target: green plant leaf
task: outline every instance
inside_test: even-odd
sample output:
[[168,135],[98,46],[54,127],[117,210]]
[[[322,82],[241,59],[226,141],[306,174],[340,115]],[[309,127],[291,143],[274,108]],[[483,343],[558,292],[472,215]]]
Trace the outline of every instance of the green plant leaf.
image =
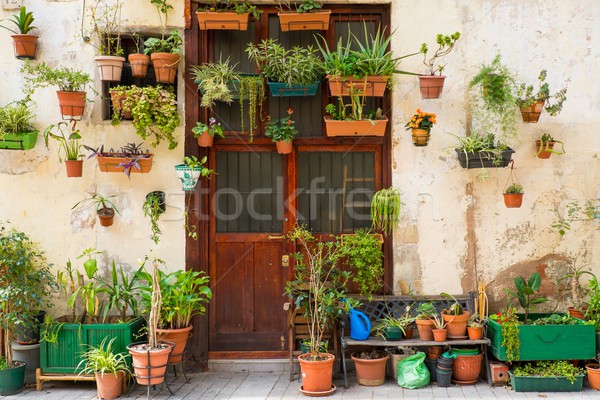
[[528,284],[529,287],[535,291],[537,291],[539,288],[541,284],[541,277],[539,273],[538,272],[534,272],[529,279]]

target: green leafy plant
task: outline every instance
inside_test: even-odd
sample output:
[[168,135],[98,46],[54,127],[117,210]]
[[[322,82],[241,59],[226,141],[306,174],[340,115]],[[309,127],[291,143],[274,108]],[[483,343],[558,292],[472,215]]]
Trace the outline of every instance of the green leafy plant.
[[[152,138],[150,143],[152,147],[157,147],[162,140],[167,140],[169,144],[169,150],[176,148],[178,143],[173,134],[173,133],[180,123],[180,118],[177,108],[177,101],[172,89],[168,89],[162,86],[150,87],[138,87],[134,85],[125,91],[126,97],[123,103],[123,109],[131,112],[136,133],[143,139]],[[113,123],[118,123],[120,122],[113,119]]]
[[259,8],[247,1],[237,0],[212,0],[211,4],[206,5],[198,11],[223,12],[236,12],[237,14],[241,14],[250,13],[257,21],[262,13],[263,12]]
[[[249,142],[253,143],[253,135],[258,126],[257,123],[257,115],[262,119],[263,109],[263,105],[266,98],[266,90],[264,80],[262,76],[241,76],[239,82],[239,101],[241,113],[240,119],[241,123],[241,131],[244,132],[245,119],[247,115],[249,119],[249,125],[248,129],[249,133]],[[248,105],[246,108],[246,98]]]
[[143,213],[144,211],[144,216],[149,217],[151,226],[151,233],[150,237],[152,241],[157,245],[160,240],[160,236],[162,235],[162,231],[158,225],[158,221],[160,216],[163,212],[162,208],[162,199],[156,194],[153,192],[146,197],[142,207]]
[[155,53],[169,53],[178,55],[182,55],[183,51],[182,49],[183,41],[178,30],[172,30],[169,37],[165,39],[163,34],[163,38],[149,38],[144,41],[144,54],[149,55]]
[[423,64],[429,69],[429,75],[433,76],[437,74],[442,75],[444,69],[446,64],[436,66],[437,61],[448,54],[452,51],[457,41],[461,36],[459,32],[454,33],[449,35],[437,34],[436,39],[436,43],[438,47],[433,55],[428,60],[427,56],[429,49],[427,43],[423,43],[420,51],[423,55]]
[[523,194],[524,192],[523,186],[517,183],[513,183],[504,190],[504,194]]
[[294,303],[296,307],[303,310],[303,316],[307,318],[308,332],[310,339],[311,360],[322,360],[320,345],[325,331],[333,328],[342,311],[338,304],[346,294],[346,284],[350,275],[347,271],[343,271],[336,267],[342,255],[338,240],[325,242],[316,239],[314,235],[301,226],[296,226],[287,234],[287,239],[299,245],[299,251],[291,256],[295,260],[294,279],[286,282],[285,293]]
[[322,6],[322,2],[314,0],[300,0],[296,1],[288,0],[279,1],[279,9],[283,12],[287,11],[291,12],[304,13],[317,12],[321,10]]
[[265,136],[271,138],[273,142],[284,141],[288,143],[297,136],[298,132],[295,126],[295,121],[292,120],[291,117],[294,111],[290,107],[287,112],[288,116],[280,119],[271,120],[270,115],[267,119],[267,122],[265,130]]
[[269,38],[256,45],[250,42],[246,50],[250,59],[256,63],[259,69],[270,81],[286,83],[289,85],[301,85],[305,86],[313,84],[321,79],[324,74],[324,67],[323,63],[312,46],[305,47],[295,46],[290,49],[286,49],[273,38]]
[[76,203],[71,209],[72,210],[85,206],[93,206],[99,215],[108,215],[106,214],[114,215],[115,212],[119,213],[118,209],[115,205],[110,199],[116,197],[116,195],[105,197],[97,193],[93,193],[91,197],[82,200]]
[[44,62],[35,65],[27,61],[23,66],[21,71],[25,76],[26,85],[25,89],[25,93],[32,93],[34,88],[42,88],[50,86],[58,86],[60,91],[75,92],[82,92],[89,88],[95,93],[92,85],[93,81],[90,75],[84,72],[69,68],[63,67],[52,68]]
[[512,307],[508,307],[506,310],[490,315],[490,319],[496,321],[501,327],[502,341],[501,345],[505,347],[507,361],[511,362],[519,360],[520,354],[519,323],[519,322],[516,312],[516,308]]
[[214,117],[209,117],[209,123],[205,124],[201,122],[197,122],[196,126],[191,129],[194,135],[194,138],[197,138],[206,132],[213,137],[217,136],[223,138],[225,137],[223,128],[219,122],[218,124]]
[[[494,166],[499,166],[503,160],[502,155],[504,151],[508,148],[505,144],[500,141],[496,141],[495,136],[493,133],[482,135],[475,133],[462,137],[449,133],[451,135],[456,138],[457,143],[453,148],[465,154],[468,166],[469,153],[477,153],[483,165],[483,157],[491,159]],[[487,168],[483,168],[479,175],[482,180],[487,178]]]
[[598,199],[587,200],[583,202],[573,201],[568,203],[565,208],[566,216],[564,212],[560,212],[558,206],[554,209],[557,219],[552,223],[551,227],[557,230],[560,235],[563,236],[571,229],[571,225],[573,222],[577,222],[600,219],[600,198]]
[[35,116],[35,115],[27,100],[24,100],[10,103],[3,107],[0,107],[0,139],[4,137],[7,134],[11,134],[20,135],[35,130],[32,122]]
[[436,119],[437,118],[436,114],[421,111],[421,109],[417,109],[417,113],[412,116],[410,121],[405,124],[406,130],[415,129],[421,129],[425,130],[429,133],[433,127],[433,125],[437,122]]
[[595,326],[596,332],[600,332],[600,284],[594,275],[588,282],[588,295],[589,297],[588,306],[584,314],[585,318],[593,322]]
[[[33,12],[27,12],[26,7],[21,7],[19,14],[14,14],[9,21],[15,24],[16,28],[12,29],[2,25],[0,27],[5,29],[15,34],[28,34],[32,30],[37,28],[31,24],[34,22]],[[0,21],[5,21],[4,19]]]
[[567,261],[564,265],[564,274],[558,278],[559,285],[557,289],[561,292],[566,292],[571,300],[571,305],[576,309],[583,313],[584,313],[587,306],[586,300],[588,296],[589,288],[580,282],[581,278],[587,275],[595,279],[595,275],[590,270],[587,264],[578,265],[579,261],[579,255],[576,255],[571,261]]
[[130,277],[125,273],[122,267],[117,270],[116,264],[113,260],[111,271],[110,280],[104,279],[100,277],[97,278],[101,285],[101,291],[107,296],[107,300],[103,315],[103,321],[107,320],[108,314],[111,310],[116,309],[122,322],[127,319],[127,312],[131,310],[133,317],[137,317],[139,311],[138,306],[138,297],[139,293],[138,278],[135,273]]
[[512,299],[516,298],[523,309],[525,313],[525,317],[524,321],[527,325],[529,313],[535,304],[541,304],[547,301],[547,298],[535,293],[539,290],[541,283],[541,277],[539,272],[534,272],[526,282],[522,277],[518,276],[514,278],[515,291],[510,291],[506,288],[505,291]]
[[433,318],[437,311],[434,304],[433,303],[428,301],[428,302],[421,302],[417,308],[417,314],[418,312],[417,318],[420,319],[429,319]]
[[[67,303],[68,307],[75,309],[79,298],[83,307],[83,312],[79,320],[84,322],[87,316],[91,321],[98,322],[102,308],[100,297],[102,292],[101,285],[96,280],[96,274],[99,270],[95,256],[103,253],[93,248],[87,248],[76,259],[87,257],[83,264],[84,268],[85,276],[78,271],[74,271],[79,286],[72,293],[69,298]],[[87,277],[87,283],[84,282]]]
[[[173,6],[169,4],[169,0],[150,0],[150,3],[156,7],[159,16],[161,28],[162,35],[162,39],[164,40],[167,23],[168,11],[173,9]],[[164,16],[164,21],[163,19]]]
[[386,338],[386,331],[392,328],[397,328],[401,330],[403,334],[406,334],[406,329],[412,325],[417,318],[411,316],[408,312],[398,317],[395,317],[391,315],[387,315],[382,318],[379,322],[372,330],[375,335],[380,337],[384,339]]
[[109,5],[105,0],[97,0],[89,7],[90,31],[90,36],[95,42],[87,41],[95,47],[100,55],[109,56],[120,56],[124,53],[121,44],[121,12],[122,4],[120,0],[116,0],[113,4]]
[[114,374],[115,376],[119,373],[127,374],[130,372],[127,360],[128,354],[123,354],[115,351],[114,347],[114,343],[117,338],[111,338],[105,337],[98,346],[87,345],[87,350],[82,354],[82,358],[76,369],[81,369],[80,374],[98,374],[102,376],[106,374]]
[[218,62],[210,62],[197,66],[190,66],[192,76],[202,96],[200,105],[204,107],[213,107],[216,101],[221,101],[229,104],[233,102],[234,98],[233,90],[240,85],[241,75],[234,71],[238,64],[230,65],[230,56],[224,62],[220,58]]
[[[549,152],[554,154],[561,155],[565,153],[564,146],[562,141],[557,140],[548,133],[543,133],[540,139],[540,145],[539,149],[536,153],[536,157],[540,155],[543,152]],[[558,144],[557,143],[561,145],[562,151],[558,151],[553,149],[554,144]]]
[[204,166],[207,161],[207,157],[205,156],[199,160],[195,156],[185,156],[183,159],[184,164],[188,166],[191,170],[195,170],[200,169],[201,171],[201,176],[210,178],[211,175],[216,172]]
[[516,103],[519,107],[528,107],[537,102],[545,102],[545,108],[549,115],[554,116],[558,115],[561,111],[566,100],[566,95],[567,89],[563,88],[554,94],[550,94],[549,84],[545,82],[547,75],[547,70],[542,70],[538,76],[538,85],[536,93],[533,85],[528,85],[525,83],[521,83],[518,88]]
[[520,365],[516,365],[513,370],[513,374],[516,376],[526,376],[549,377],[565,377],[572,383],[574,383],[577,377],[584,375],[585,371],[583,368],[576,367],[569,361],[538,361],[534,363],[528,363]]
[[[443,310],[442,313],[449,315],[462,315],[464,310],[463,309],[463,308],[460,304],[456,299],[455,297],[445,292],[441,292],[443,293],[439,294],[449,300],[448,304],[449,306],[448,308]],[[450,301],[452,301],[452,304],[450,304]]]
[[49,139],[51,138],[59,142],[58,154],[60,163],[64,160],[70,160],[68,161],[79,160],[85,156],[79,152],[83,146],[79,141],[81,137],[79,130],[75,130],[69,133],[69,128],[67,122],[58,122],[60,123],[51,125],[43,132],[46,148],[49,148]]
[[475,313],[470,316],[468,321],[467,322],[467,326],[473,328],[479,328],[483,327],[486,323],[485,321],[481,319],[480,315],[477,313]]
[[367,230],[363,229],[359,229],[352,235],[343,235],[341,242],[341,250],[352,270],[351,280],[358,285],[360,294],[371,296],[379,291],[383,286],[383,274],[384,276],[382,244],[380,239],[380,235],[373,235]]
[[398,223],[401,209],[400,190],[391,186],[390,188],[381,189],[374,194],[370,208],[370,213],[372,221],[372,225],[373,229],[380,230],[386,235],[390,234],[397,225]]

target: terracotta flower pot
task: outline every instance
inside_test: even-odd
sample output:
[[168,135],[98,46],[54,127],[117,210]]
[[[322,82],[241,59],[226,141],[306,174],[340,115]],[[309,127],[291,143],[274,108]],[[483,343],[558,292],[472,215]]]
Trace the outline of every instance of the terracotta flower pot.
[[235,12],[218,12],[203,11],[199,12],[196,12],[200,30],[238,30],[245,31],[248,29],[249,13],[239,14]]
[[137,53],[128,55],[128,59],[130,63],[132,73],[132,77],[137,78],[144,78],[146,77],[150,62],[150,56],[143,54]]
[[369,97],[383,97],[387,88],[388,83],[391,79],[391,76],[369,76],[361,78],[347,77],[336,77],[332,75],[327,75],[329,88],[331,96],[335,97],[342,96],[348,96],[352,93],[357,94],[359,91]]
[[580,310],[574,307],[568,307],[568,311],[571,316],[575,318],[582,319],[582,320],[585,319],[584,316],[584,312],[585,312],[587,308],[585,308],[582,310]]
[[586,364],[586,368],[588,375],[588,381],[591,388],[595,390],[600,390],[600,364],[596,363]]
[[284,141],[280,141],[276,142],[276,146],[278,154],[288,154],[292,152],[293,150],[293,139],[288,142]]
[[38,36],[34,35],[24,34],[16,34],[11,36],[13,41],[15,57],[19,59],[35,59],[38,39]]
[[115,213],[114,209],[110,208],[100,208],[97,212],[98,217],[100,221],[100,225],[104,227],[112,226],[113,222]]
[[545,150],[540,151],[540,148],[552,150],[555,144],[555,142],[549,142],[542,144],[540,140],[536,140],[536,153],[538,158],[543,159],[547,159],[551,157],[552,153],[552,152]]
[[100,374],[96,373],[95,376],[97,386],[98,394],[98,399],[111,400],[118,398],[122,393],[122,384],[124,373],[123,371],[118,371],[116,375],[111,373]]
[[98,56],[95,58],[96,64],[97,63],[100,80],[105,81],[120,81],[122,73],[123,65],[125,61],[125,57],[113,56]]
[[322,11],[306,13],[288,12],[279,12],[278,15],[280,23],[281,31],[285,32],[289,31],[308,30],[327,30],[329,27],[329,23],[331,14],[331,10],[324,10]]
[[482,354],[477,354],[475,355],[458,355],[454,361],[453,366],[453,378],[458,381],[465,382],[469,382],[476,383],[479,376],[481,370],[482,358]]
[[505,206],[508,208],[520,208],[522,204],[523,198],[523,193],[510,193],[512,194],[505,193],[503,195]]
[[433,321],[429,319],[419,319],[415,320],[419,334],[420,340],[427,341],[431,341],[433,340],[433,336],[432,329],[434,326],[434,321]]
[[63,119],[69,120],[70,119],[81,119],[84,113],[86,100],[86,92],[73,92],[57,91],[58,100],[61,114]]
[[174,83],[177,73],[178,64],[182,56],[176,54],[166,53],[151,53],[151,58],[153,65],[155,73],[157,83],[166,83],[170,84]]
[[442,93],[446,76],[440,76],[421,75],[419,78],[421,95],[423,99],[436,99],[440,97]]
[[520,107],[521,112],[522,116],[523,122],[528,123],[537,123],[544,108],[545,101],[539,101],[534,103],[527,107]]
[[375,120],[371,121],[367,120],[350,121],[342,120],[335,120],[324,116],[326,136],[330,137],[341,136],[383,136],[385,135],[388,119],[386,118],[379,120]]
[[130,110],[125,110],[123,105],[125,100],[128,96],[124,93],[120,94],[116,91],[110,90],[111,100],[112,105],[113,109],[117,109],[121,110],[121,115],[123,119],[128,120],[134,119],[133,118]]
[[408,328],[407,326],[404,330],[403,338],[406,339],[412,339],[413,335],[414,328],[412,327]]
[[65,160],[65,164],[67,173],[67,177],[81,177],[82,175],[83,160]]
[[435,343],[436,342],[442,342],[446,341],[447,331],[447,329],[432,329],[432,331]]
[[174,345],[162,343],[160,349],[147,349],[145,344],[138,344],[126,346],[132,358],[132,363],[137,383],[141,385],[156,385],[162,383],[164,380],[168,359]]
[[426,130],[413,128],[412,131],[412,138],[414,146],[421,147],[427,146],[429,142],[430,137],[430,133]]
[[442,313],[443,320],[447,325],[447,334],[448,338],[453,338],[466,337],[467,325],[470,313],[464,310],[461,315],[450,315]]
[[193,326],[187,326],[189,327],[178,329],[157,329],[157,334],[159,339],[165,341],[170,342],[175,344],[173,351],[169,357],[169,364],[181,363],[183,359],[183,354],[185,350],[188,340],[192,335]]
[[356,357],[356,353],[351,355],[351,357],[355,364],[357,380],[360,385],[367,386],[377,386],[382,385],[385,381],[385,370],[389,354],[386,354],[384,357],[376,359],[363,359]]
[[481,327],[467,327],[467,331],[469,339],[472,340],[478,340],[482,338],[483,334],[483,328]]
[[209,134],[208,129],[202,133],[197,139],[198,145],[201,147],[212,147],[214,141],[214,137]]
[[442,346],[432,346],[428,348],[428,350],[427,357],[433,359],[437,359],[442,355],[443,351],[444,351]]
[[327,392],[331,390],[332,386],[332,373],[335,356],[328,353],[320,353],[324,359],[319,361],[310,361],[311,353],[299,355],[298,358],[300,364],[303,390],[307,392]]

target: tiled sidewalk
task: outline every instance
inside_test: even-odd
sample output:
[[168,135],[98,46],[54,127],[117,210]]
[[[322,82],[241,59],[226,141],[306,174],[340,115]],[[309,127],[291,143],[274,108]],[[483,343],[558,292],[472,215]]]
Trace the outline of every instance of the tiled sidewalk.
[[[200,399],[204,400],[217,399],[300,399],[307,398],[298,391],[300,384],[296,381],[289,382],[289,373],[279,371],[275,372],[214,372],[190,374],[190,384],[184,384],[182,379],[168,378],[175,395],[171,396],[165,387],[150,392],[150,399]],[[418,390],[409,390],[401,388],[390,379],[381,387],[365,387],[357,385],[353,375],[348,389],[343,389],[343,381],[336,379],[337,393],[326,398],[334,400],[345,399],[457,399],[573,399],[600,399],[600,393],[584,387],[583,393],[518,393],[504,387],[492,388],[482,383],[472,386],[453,386],[449,388],[439,388],[435,384]],[[18,395],[4,398],[8,400],[26,399],[45,400],[84,400],[96,398],[95,383],[45,382],[41,392],[36,392],[34,387],[29,389]],[[146,399],[146,388],[137,386],[129,397],[120,397],[131,399]]]

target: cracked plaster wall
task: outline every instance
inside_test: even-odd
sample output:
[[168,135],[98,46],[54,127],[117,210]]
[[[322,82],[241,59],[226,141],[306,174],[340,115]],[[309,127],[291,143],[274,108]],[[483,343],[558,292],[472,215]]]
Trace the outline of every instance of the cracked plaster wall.
[[[424,40],[432,46],[435,34],[460,31],[463,35],[454,51],[445,60],[447,77],[442,100],[421,100],[416,78],[396,75],[393,98],[393,182],[403,193],[402,223],[394,235],[394,292],[413,289],[420,293],[461,292],[475,289],[478,278],[489,282],[496,302],[503,297],[501,288],[509,284],[515,274],[529,275],[532,271],[572,257],[583,250],[595,273],[600,273],[600,235],[597,221],[577,224],[563,239],[550,229],[553,207],[570,199],[584,200],[600,197],[600,146],[597,141],[600,110],[600,89],[588,79],[600,70],[600,4],[583,0],[564,1],[506,0],[495,1],[439,0],[373,1],[359,3],[392,3],[392,28],[397,31],[391,47],[398,56],[417,51]],[[169,270],[182,267],[184,262],[183,195],[171,168],[183,156],[183,145],[171,152],[161,144],[150,176],[132,176],[130,182],[124,175],[99,173],[94,161],[85,162],[83,179],[66,179],[63,165],[58,163],[55,142],[47,152],[40,139],[35,150],[25,153],[0,151],[0,219],[9,219],[41,244],[51,262],[61,265],[87,247],[96,246],[122,262],[132,264],[150,250],[149,225],[141,210],[145,194],[152,190],[165,190],[169,209],[161,225],[164,233],[156,254],[167,260]],[[570,90],[563,112],[555,119],[543,114],[539,124],[519,124],[518,137],[511,140],[519,179],[527,191],[522,209],[505,209],[500,196],[508,175],[508,169],[490,170],[490,180],[477,180],[477,171],[460,169],[454,155],[444,150],[455,143],[449,133],[464,135],[468,111],[466,86],[482,62],[489,62],[500,51],[506,64],[521,77],[533,82],[541,68],[547,68],[550,87],[557,89],[566,81]],[[96,77],[93,49],[80,41],[81,1],[24,0],[24,4],[34,12],[41,34],[38,58],[52,64],[80,68]],[[109,147],[139,140],[127,122],[116,128],[100,118],[99,98],[87,106],[87,118],[78,124],[86,144],[94,146],[104,143]],[[89,213],[72,214],[70,208],[90,190],[106,194],[117,193],[122,214],[108,230],[100,228]],[[0,71],[0,105],[20,98],[23,81],[18,71],[22,63],[14,58],[8,32],[0,32],[0,57],[8,63]],[[403,124],[418,107],[439,114],[429,147],[414,148]],[[147,0],[128,0],[123,11],[125,29],[158,29],[157,13]],[[533,142],[545,130],[565,141],[567,154],[544,161],[534,158]],[[42,128],[57,121],[56,96],[51,88],[36,91],[37,122]],[[182,28],[183,2],[177,1],[169,17],[170,26]],[[422,71],[419,57],[404,60],[401,69]],[[183,126],[175,132],[183,143]],[[0,10],[0,18],[6,18],[12,12]],[[178,105],[183,112],[183,98]]]

